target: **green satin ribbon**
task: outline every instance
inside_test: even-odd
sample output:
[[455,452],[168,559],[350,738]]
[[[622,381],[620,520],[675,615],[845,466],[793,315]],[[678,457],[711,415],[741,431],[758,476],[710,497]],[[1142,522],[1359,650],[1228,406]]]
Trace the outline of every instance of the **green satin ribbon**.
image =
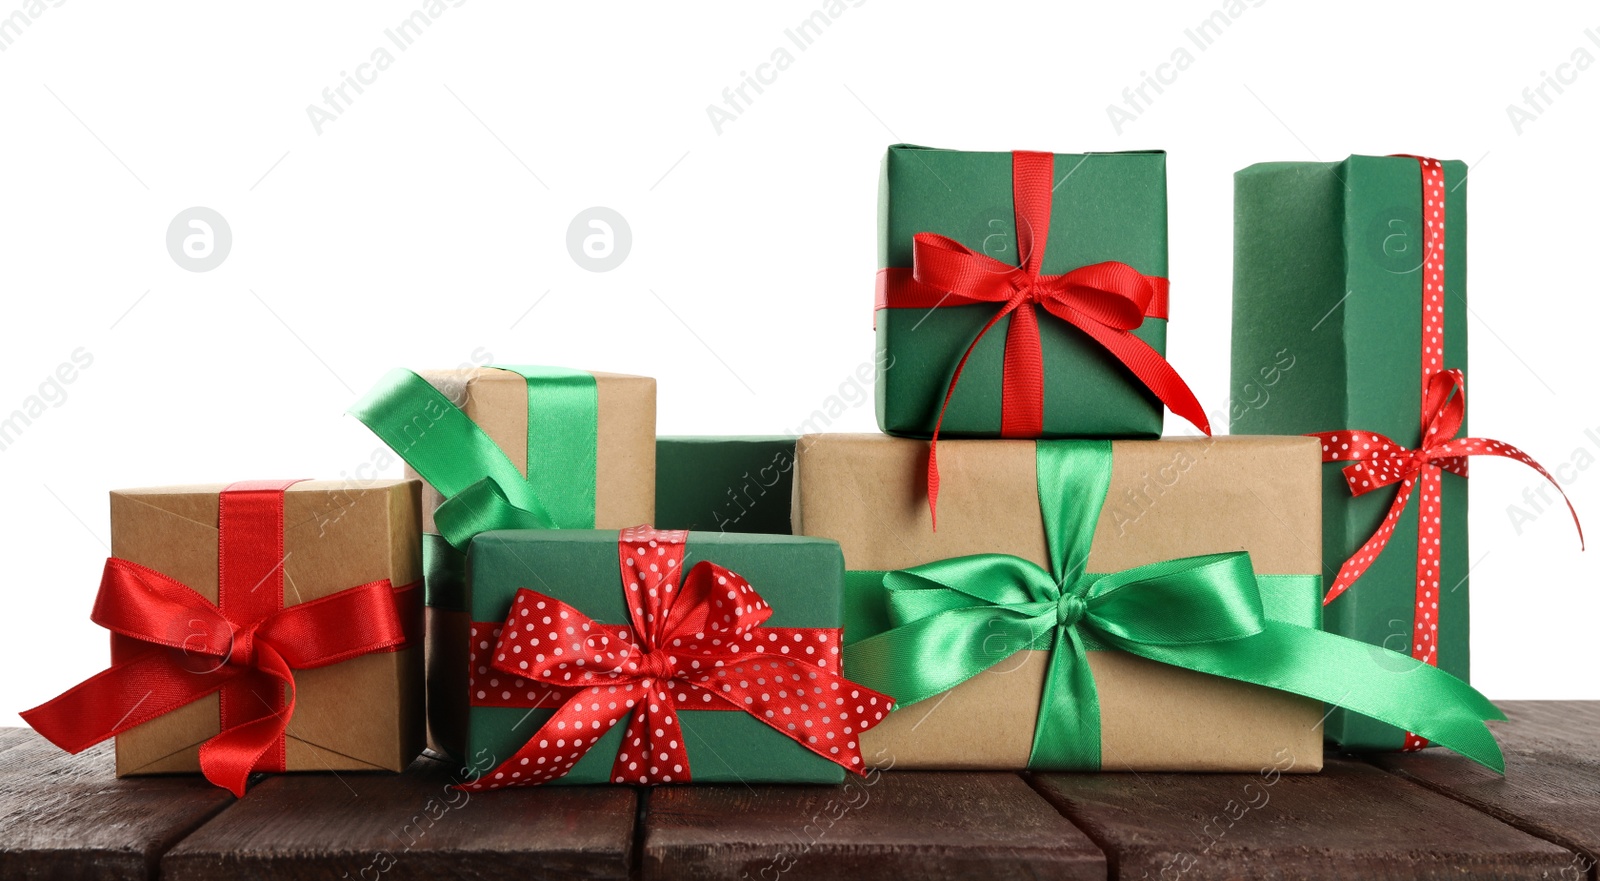
[[478,425],[424,379],[409,370],[393,369],[349,411],[369,427],[447,500],[434,512],[435,522],[448,545],[461,552],[479,532],[497,529],[594,528],[598,397],[594,376],[579,371],[541,366],[497,366],[525,378],[528,402],[527,465],[525,476]]
[[1110,442],[1037,442],[1037,482],[1052,568],[1010,555],[987,554],[951,559],[881,575],[886,631],[845,645],[844,664],[852,679],[889,694],[902,707],[938,695],[1025,649],[1048,649],[1051,655],[1028,767],[1038,770],[1087,770],[1100,768],[1100,712],[1086,650],[1093,643],[1179,667],[1315,698],[1404,728],[1501,772],[1504,758],[1483,720],[1505,718],[1486,698],[1462,681],[1408,656],[1268,616],[1247,552],[1235,552],[1183,558],[1101,575],[1083,572],[1110,477]]

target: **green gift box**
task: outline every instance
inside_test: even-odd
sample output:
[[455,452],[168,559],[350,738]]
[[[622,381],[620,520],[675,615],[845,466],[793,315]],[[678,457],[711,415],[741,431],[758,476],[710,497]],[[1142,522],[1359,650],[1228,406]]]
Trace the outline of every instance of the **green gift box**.
[[676,436],[656,438],[656,527],[666,529],[789,535],[796,436]]
[[[1200,426],[1205,420],[1188,389],[1163,391],[1183,384],[1165,363],[1167,243],[1165,154],[1161,152],[1058,154],[953,151],[895,144],[883,160],[879,204],[876,404],[879,427],[888,434],[926,438],[938,433],[948,437],[1156,437],[1162,429],[1162,400]],[[1042,300],[1007,304],[1012,288],[1026,295],[1052,290],[1078,310],[1115,299],[1124,326],[1114,332],[1064,319],[1065,307]],[[1157,396],[1125,363],[1158,364]],[[1094,275],[1117,263],[1127,270],[1112,284]],[[971,351],[952,390],[955,373],[970,345]],[[946,237],[938,242],[917,240],[920,234]],[[1113,354],[1137,349],[1139,356]]]
[[[1424,370],[1467,367],[1466,234],[1466,165],[1455,160],[1441,163],[1443,204],[1432,204],[1423,191],[1424,165],[1412,157],[1352,156],[1338,163],[1288,162],[1256,164],[1236,174],[1231,432],[1237,434],[1293,434],[1356,429],[1381,434],[1411,449],[1420,443]],[[1353,586],[1326,607],[1324,625],[1329,631],[1410,654],[1419,622],[1437,638],[1437,666],[1466,681],[1470,666],[1467,487],[1464,479],[1445,472],[1437,528],[1440,588],[1436,608],[1417,613],[1418,505],[1413,501],[1391,534],[1386,550],[1370,562]],[[1378,530],[1395,496],[1392,489],[1353,496],[1340,467],[1323,467],[1323,557],[1328,580]],[[1327,720],[1329,738],[1351,749],[1398,749],[1404,744],[1405,731],[1337,710]],[[1442,212],[1444,290],[1433,290],[1426,279],[1427,237],[1436,212]],[[1442,309],[1442,364],[1424,364],[1425,306]]]
[[[619,532],[597,530],[513,530],[482,533],[473,539],[468,554],[468,598],[473,639],[464,753],[478,769],[506,763],[535,737],[556,736],[545,724],[568,697],[499,672],[488,663],[497,646],[496,632],[511,614],[519,589],[526,588],[565,603],[602,625],[627,626],[631,616],[624,604],[625,579],[619,572]],[[844,568],[837,542],[790,536],[689,532],[680,569],[683,573],[704,559],[742,576],[772,609],[771,617],[754,632],[759,640],[766,628],[823,628],[828,647],[839,645]],[[730,782],[842,783],[845,769],[813,752],[744,711],[687,708],[709,697],[695,693],[675,706],[694,783]],[[569,784],[612,782],[613,763],[624,746],[625,724],[612,725],[565,775],[551,781]],[[823,666],[838,672],[838,654],[830,654]]]

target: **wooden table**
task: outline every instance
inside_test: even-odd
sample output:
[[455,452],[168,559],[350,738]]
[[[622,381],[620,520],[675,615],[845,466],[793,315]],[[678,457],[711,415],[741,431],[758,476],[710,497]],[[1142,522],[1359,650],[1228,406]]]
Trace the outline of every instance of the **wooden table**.
[[25,729],[0,729],[0,878],[341,879],[756,879],[1116,878],[1121,879],[1600,879],[1600,702],[1508,702],[1509,722],[1496,726],[1509,762],[1504,779],[1441,751],[1360,759],[1330,755],[1325,772],[1316,776],[1135,774],[886,773],[837,787],[773,786],[556,787],[471,795],[449,789],[455,767],[425,756],[403,775],[309,774],[266,777],[241,801],[194,778],[113,778],[108,745],[70,758]]

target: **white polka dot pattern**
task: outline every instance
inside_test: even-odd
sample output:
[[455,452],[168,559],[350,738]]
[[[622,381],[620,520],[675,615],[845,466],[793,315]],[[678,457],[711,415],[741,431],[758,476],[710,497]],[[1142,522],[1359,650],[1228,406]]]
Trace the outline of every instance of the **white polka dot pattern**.
[[710,562],[697,563],[685,576],[681,571],[687,534],[638,527],[621,532],[618,546],[622,588],[634,626],[600,624],[567,604],[527,589],[518,590],[504,623],[473,623],[471,705],[560,708],[517,753],[492,772],[462,789],[481,790],[542,783],[566,774],[593,744],[621,721],[626,724],[609,779],[617,783],[648,784],[690,781],[689,761],[678,719],[680,710],[744,711],[820,756],[857,773],[864,772],[857,735],[884,719],[892,699],[839,676],[840,629],[762,627],[773,611],[744,578]]

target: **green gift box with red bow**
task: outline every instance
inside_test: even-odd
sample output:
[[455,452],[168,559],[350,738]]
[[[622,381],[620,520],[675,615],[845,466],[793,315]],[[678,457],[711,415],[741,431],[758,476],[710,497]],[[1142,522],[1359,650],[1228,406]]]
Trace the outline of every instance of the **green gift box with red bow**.
[[1159,151],[1079,154],[970,152],[894,144],[883,161],[880,189],[876,325],[878,356],[876,399],[879,428],[890,434],[915,437],[1156,437],[1162,430],[1162,402],[1205,430],[1205,417],[1186,385],[1164,360],[1168,310],[1165,154]]
[[837,542],[790,536],[674,531],[637,527],[625,530],[510,530],[481,533],[471,541],[467,563],[471,645],[464,758],[482,774],[466,786],[471,790],[552,783],[652,784],[727,782],[840,783],[847,772],[866,773],[858,736],[888,714],[890,699],[841,676],[843,559]]

